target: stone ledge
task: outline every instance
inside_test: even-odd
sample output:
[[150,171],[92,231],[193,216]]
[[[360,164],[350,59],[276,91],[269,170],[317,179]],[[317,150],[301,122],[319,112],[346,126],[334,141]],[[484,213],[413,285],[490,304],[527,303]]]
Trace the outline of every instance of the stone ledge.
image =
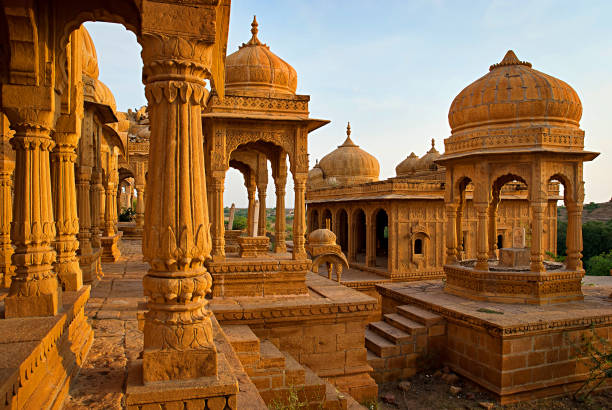
[[57,316],[7,319],[0,319],[0,396],[10,408],[47,408],[60,405],[67,395],[68,385],[86,356],[93,340],[93,333],[82,312],[90,294],[90,286],[84,286],[78,292],[63,292],[63,310]]

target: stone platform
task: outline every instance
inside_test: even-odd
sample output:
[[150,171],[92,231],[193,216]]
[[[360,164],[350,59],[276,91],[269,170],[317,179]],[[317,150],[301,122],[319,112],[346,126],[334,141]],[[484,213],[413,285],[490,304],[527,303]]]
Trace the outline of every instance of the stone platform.
[[372,369],[368,364],[365,346],[365,328],[371,315],[377,307],[377,300],[313,273],[307,273],[305,282],[309,292],[304,295],[284,296],[212,298],[210,306],[222,326],[231,325],[248,325],[260,339],[268,339],[282,351],[287,352],[301,364],[313,370],[317,376],[327,379],[340,390],[349,394],[359,402],[367,401],[375,398],[377,394],[377,385],[370,376]]
[[83,256],[79,256],[79,262],[83,276],[83,283],[89,284],[96,281],[100,279],[103,273],[101,267],[101,258],[102,248],[92,248],[92,254],[85,258]]
[[387,283],[376,286],[383,299],[383,314],[393,313],[399,305],[410,306],[442,316],[446,321],[445,340],[442,344],[444,361],[451,369],[496,394],[502,404],[574,392],[587,376],[588,370],[586,360],[572,358],[573,345],[579,343],[581,335],[588,335],[592,325],[597,335],[612,340],[612,301],[608,296],[612,288],[612,277],[607,280],[598,279],[596,283],[586,283],[582,288],[585,300],[539,306],[509,304],[469,300],[444,292],[442,281],[428,281],[409,283]]
[[101,260],[103,262],[109,263],[118,262],[121,253],[118,247],[118,243],[124,232],[119,232],[112,236],[103,236],[100,238],[102,251]]
[[279,295],[304,295],[308,294],[305,278],[311,267],[311,260],[293,260],[291,253],[275,254],[269,253],[265,255],[251,258],[247,257],[240,257],[236,254],[228,254],[225,261],[207,261],[206,266],[213,279],[213,297],[238,297],[242,296],[259,297]]
[[122,232],[124,239],[141,239],[143,235],[143,227],[138,225],[134,222],[118,222],[118,230]]
[[544,272],[532,272],[527,269],[521,270],[516,267],[510,268],[498,267],[496,263],[490,263],[491,267],[488,271],[458,264],[444,266],[446,277],[446,292],[473,300],[487,301],[491,302],[541,305],[582,300],[581,282],[585,271],[570,271],[555,265],[556,269],[548,270]]
[[77,374],[92,344],[93,332],[84,313],[84,307],[90,295],[90,286],[85,286],[76,292],[63,292],[63,310],[53,317],[31,317],[0,320],[0,407],[14,409],[35,409],[60,408],[67,395],[70,382]]

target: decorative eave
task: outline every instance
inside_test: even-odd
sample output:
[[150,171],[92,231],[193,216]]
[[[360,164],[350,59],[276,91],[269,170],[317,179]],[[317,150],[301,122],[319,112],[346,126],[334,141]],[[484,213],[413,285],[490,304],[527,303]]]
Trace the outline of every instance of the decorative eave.
[[583,162],[591,161],[597,157],[600,153],[596,152],[571,150],[560,148],[534,147],[527,147],[523,148],[518,148],[494,149],[488,148],[472,151],[445,154],[434,162],[441,166],[445,166],[449,163],[459,160],[470,159],[485,155],[499,155],[497,156],[524,154],[543,154],[567,155],[575,157],[581,157]]

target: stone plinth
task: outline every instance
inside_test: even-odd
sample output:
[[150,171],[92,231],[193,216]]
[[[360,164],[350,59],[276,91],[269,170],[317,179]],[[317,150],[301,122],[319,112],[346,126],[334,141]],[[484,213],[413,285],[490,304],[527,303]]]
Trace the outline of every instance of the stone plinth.
[[238,242],[238,238],[245,232],[242,230],[225,230],[224,236],[225,238],[225,250],[226,254],[229,253],[238,253],[240,249]]
[[138,225],[136,222],[118,222],[118,228],[123,234],[123,239],[141,239],[143,234],[143,227]]
[[227,257],[225,261],[215,262],[211,260],[207,261],[207,268],[213,279],[213,297],[226,297],[247,296],[260,297],[274,295],[302,295],[307,294],[307,287],[305,281],[306,274],[311,268],[311,260],[292,260],[291,255],[287,254],[274,254],[274,259],[267,257],[246,259],[235,257]]
[[106,263],[110,262],[113,263],[117,261],[121,255],[121,253],[117,245],[119,240],[122,236],[124,232],[119,232],[112,236],[101,236],[101,248],[102,250],[101,261]]
[[584,271],[571,271],[563,269],[551,270],[539,273],[531,272],[529,270],[521,271],[512,268],[486,271],[459,265],[445,265],[446,281],[445,292],[473,300],[507,303],[515,303],[535,305],[541,305],[581,300],[583,296],[581,282],[584,275]]
[[[126,391],[126,405],[128,410],[139,410],[145,408],[177,408],[221,410],[237,410],[238,381],[233,368],[224,354],[217,354],[216,375],[185,380],[173,380],[152,382],[143,384],[143,360],[135,360],[128,370],[128,377]],[[213,317],[213,330],[215,349],[221,351],[227,350],[222,346],[228,344],[227,339]]]
[[84,313],[84,307],[89,297],[91,287],[84,286],[77,292],[63,292],[63,308],[60,314],[50,317],[32,317],[0,320],[0,394],[2,408],[19,409],[37,409],[60,408],[68,393],[69,382],[75,377],[89,350],[93,341],[93,333]]
[[83,277],[83,283],[91,283],[96,281],[100,279],[103,275],[101,267],[101,260],[102,248],[94,248],[89,256],[79,256],[79,263],[82,271]]
[[530,263],[530,248],[503,248],[499,250],[499,265],[506,267],[516,267],[518,266],[529,267]]
[[255,298],[249,297],[222,298],[216,297],[211,300],[211,308],[222,326],[229,325],[248,325],[260,339],[269,339],[279,350],[287,352],[301,364],[307,366],[319,376],[328,380],[340,390],[349,394],[359,402],[376,400],[378,387],[370,375],[372,369],[367,362],[367,353],[365,347],[365,328],[370,316],[377,306],[376,299],[309,272],[306,281],[311,294],[300,296],[292,296]]
[[443,361],[440,365],[446,365],[456,372],[494,393],[502,404],[548,397],[575,392],[588,376],[588,359],[575,358],[574,345],[580,345],[581,335],[591,335],[591,325],[598,336],[609,340],[612,336],[612,305],[604,298],[609,289],[585,286],[584,300],[565,303],[560,305],[533,306],[474,301],[446,293],[440,281],[409,283],[389,283],[378,285],[378,289],[383,299],[383,314],[388,314],[393,306],[406,305],[431,312],[443,317],[447,320],[445,342],[441,344]]
[[256,236],[252,237],[246,236],[239,236],[237,240],[239,247],[239,253],[240,257],[245,258],[250,258],[259,257],[264,255],[268,253],[269,249],[270,239],[266,236]]

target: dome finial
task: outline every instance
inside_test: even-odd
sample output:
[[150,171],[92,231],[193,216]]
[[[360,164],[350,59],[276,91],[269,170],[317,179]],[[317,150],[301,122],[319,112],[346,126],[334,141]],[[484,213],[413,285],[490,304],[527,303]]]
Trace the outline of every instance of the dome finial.
[[435,139],[433,138],[432,137],[431,142],[432,149],[435,149]]
[[248,43],[246,44],[251,45],[261,45],[261,43],[257,36],[258,32],[258,23],[256,19],[256,18],[255,14],[253,20],[251,24],[251,29],[252,37]]
[[358,147],[352,140],[350,137],[351,133],[350,121],[349,123],[348,121],[346,131],[347,137],[343,144],[340,146],[338,147]]
[[528,67],[532,67],[531,63],[524,61],[520,61],[516,55],[513,50],[508,50],[501,62],[490,66],[490,71],[496,68],[506,66],[519,65],[523,65]]

